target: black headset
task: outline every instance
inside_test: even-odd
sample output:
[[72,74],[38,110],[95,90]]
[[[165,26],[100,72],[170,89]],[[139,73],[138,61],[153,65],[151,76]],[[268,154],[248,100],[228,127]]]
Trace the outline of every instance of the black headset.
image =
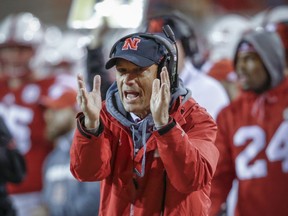
[[171,25],[172,28],[180,34],[180,36],[179,40],[181,41],[182,45],[185,55],[191,58],[193,64],[196,68],[200,68],[203,63],[204,60],[203,53],[201,53],[201,49],[199,46],[199,42],[193,26],[189,21],[188,17],[187,17],[183,14],[177,11],[171,11],[168,13],[161,13],[148,17],[146,22],[146,27],[148,27],[148,23],[152,20],[163,20],[165,24]]
[[159,34],[145,33],[134,33],[123,37],[116,42],[111,49],[109,56],[109,58],[113,58],[115,54],[118,43],[124,41],[128,38],[133,37],[138,37],[151,39],[165,48],[164,51],[164,56],[158,66],[158,70],[157,73],[158,77],[160,77],[160,73],[162,69],[162,67],[166,66],[169,74],[170,84],[171,88],[171,92],[174,93],[175,92],[177,87],[178,87],[178,74],[177,70],[178,64],[178,51],[177,49],[175,37],[173,32],[169,26],[168,25],[163,27],[163,31],[166,35],[167,39]]

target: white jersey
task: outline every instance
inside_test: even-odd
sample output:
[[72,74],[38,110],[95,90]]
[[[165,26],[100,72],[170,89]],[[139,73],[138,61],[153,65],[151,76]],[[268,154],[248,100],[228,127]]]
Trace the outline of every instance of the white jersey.
[[229,98],[224,88],[220,82],[206,74],[202,73],[195,68],[190,61],[186,59],[185,64],[182,70],[179,74],[179,76],[183,82],[185,87],[190,89],[192,92],[192,97],[203,107],[204,107],[213,118],[216,119],[217,115],[222,108],[229,104]]

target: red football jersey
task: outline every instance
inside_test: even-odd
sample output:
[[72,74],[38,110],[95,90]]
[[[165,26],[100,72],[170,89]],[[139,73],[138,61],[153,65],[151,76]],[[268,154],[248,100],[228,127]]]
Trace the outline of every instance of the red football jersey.
[[217,120],[218,132],[216,144],[220,152],[220,157],[214,178],[212,182],[211,202],[212,201],[211,215],[216,215],[220,208],[220,206],[226,199],[232,184],[233,179],[237,179],[239,183],[235,215],[256,216],[271,215],[284,216],[288,216],[288,110],[288,81],[287,79],[278,86],[261,95],[249,93],[244,93],[227,107],[220,112]]
[[0,112],[3,116],[7,124],[15,139],[17,147],[25,157],[27,169],[27,174],[23,182],[19,184],[8,184],[8,190],[11,194],[32,192],[41,190],[42,186],[42,164],[48,153],[52,150],[53,146],[54,145],[44,138],[45,124],[43,112],[44,112],[44,108],[41,104],[41,98],[46,95],[56,94],[62,88],[66,88],[70,85],[76,87],[76,77],[75,82],[71,83],[72,79],[67,79],[65,84],[60,75],[58,78],[52,77],[34,82],[30,82],[23,85],[22,87],[15,90],[8,89],[7,83],[0,83],[1,88],[0,95]]

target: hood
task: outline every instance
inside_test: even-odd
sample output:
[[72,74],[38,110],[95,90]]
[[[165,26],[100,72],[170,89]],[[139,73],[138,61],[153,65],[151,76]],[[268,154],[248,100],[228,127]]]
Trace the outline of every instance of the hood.
[[234,55],[234,67],[236,66],[237,60],[237,54],[239,47],[242,42],[246,42],[251,43],[262,60],[271,78],[271,84],[270,89],[276,86],[282,81],[284,77],[285,61],[285,54],[282,42],[277,33],[273,32],[269,32],[264,30],[259,31],[252,31],[245,34],[239,42],[237,46],[236,51]]
[[[133,142],[134,154],[135,155],[138,153],[139,149],[143,147],[143,155],[141,165],[141,170],[137,170],[136,167],[134,171],[139,177],[143,177],[145,173],[146,153],[147,141],[153,132],[154,122],[153,118],[151,113],[144,118],[144,119],[137,123],[133,121],[129,113],[127,113],[122,104],[119,94],[116,82],[114,82],[108,90],[106,96],[106,103],[107,111],[123,125],[130,129]],[[170,110],[175,100],[181,96],[184,96],[182,103],[184,103],[191,97],[191,93],[188,89],[184,88],[183,84],[179,78],[179,87],[177,87],[175,92],[171,96],[170,106]]]
[[[129,127],[133,124],[133,120],[130,120],[130,114],[126,112],[122,104],[119,94],[116,82],[116,80],[110,87],[107,92],[106,97],[106,103],[107,111],[123,125]],[[183,84],[183,83],[180,78],[179,81],[179,86],[177,87],[175,92],[171,95],[170,108],[171,108],[173,104],[176,100],[178,98],[183,95],[183,103],[189,98],[191,97],[191,93],[190,90],[186,89]],[[150,114],[144,118],[144,119],[149,118]]]

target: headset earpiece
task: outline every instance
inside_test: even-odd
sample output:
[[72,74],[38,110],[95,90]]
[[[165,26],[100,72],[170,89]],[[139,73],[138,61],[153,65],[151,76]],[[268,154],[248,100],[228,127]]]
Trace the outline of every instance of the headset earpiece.
[[147,18],[146,29],[149,32],[153,33],[162,31],[161,30],[160,26],[168,25],[175,31],[175,35],[177,39],[181,42],[185,56],[188,56],[191,60],[193,64],[196,68],[200,68],[204,61],[204,56],[202,48],[199,43],[194,27],[193,23],[183,14],[178,11],[172,11],[168,13],[170,14],[164,13],[155,15]]

